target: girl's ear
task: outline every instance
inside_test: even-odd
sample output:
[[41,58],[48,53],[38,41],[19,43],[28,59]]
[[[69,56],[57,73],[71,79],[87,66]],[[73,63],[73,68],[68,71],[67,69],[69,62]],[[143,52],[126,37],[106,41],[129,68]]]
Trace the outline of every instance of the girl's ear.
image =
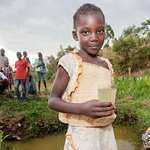
[[78,41],[78,37],[75,31],[72,31],[73,39],[74,37],[75,41]]

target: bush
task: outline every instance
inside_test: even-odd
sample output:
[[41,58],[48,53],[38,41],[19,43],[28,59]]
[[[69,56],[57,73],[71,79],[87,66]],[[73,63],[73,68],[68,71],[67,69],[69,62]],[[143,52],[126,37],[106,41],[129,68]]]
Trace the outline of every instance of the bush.
[[107,42],[104,46],[104,48],[107,47],[109,47],[109,44]]
[[122,37],[118,40],[114,40],[113,43],[113,49],[116,53],[118,55],[111,63],[113,64],[114,70],[115,71],[117,75],[123,75],[128,73],[129,72],[129,68],[131,68],[131,72],[141,69],[146,68],[148,68],[150,64],[150,45],[148,44],[145,45],[145,40],[146,42],[148,39],[148,37],[146,37],[146,40],[145,39],[141,39],[138,37],[132,36],[128,36],[130,37],[122,38]]

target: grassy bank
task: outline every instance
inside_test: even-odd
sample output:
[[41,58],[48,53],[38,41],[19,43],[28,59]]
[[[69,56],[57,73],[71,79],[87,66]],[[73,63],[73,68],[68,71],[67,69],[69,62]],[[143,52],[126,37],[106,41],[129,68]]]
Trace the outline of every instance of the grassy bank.
[[[47,104],[48,100],[49,93],[47,93],[43,91],[40,95],[41,96],[33,95],[33,97],[27,97],[27,103],[22,103],[22,101],[16,101],[16,97],[13,98],[15,99],[6,98],[10,96],[4,95],[0,95],[0,110],[2,111],[0,119],[0,126],[4,126],[3,127],[2,129],[5,134],[10,134],[9,138],[13,138],[11,137],[25,139],[31,137],[37,137],[42,136],[48,133],[60,132],[61,131],[66,129],[66,126],[59,121],[58,118],[58,113],[48,108]],[[15,96],[15,92],[10,94]]]
[[[16,96],[13,100],[4,96],[6,95],[0,95],[0,109],[1,113],[0,114],[2,119],[0,121],[0,126],[3,126],[2,130],[3,130],[5,134],[9,134],[11,138],[12,137],[21,137],[23,140],[26,134],[26,138],[33,136],[35,137],[44,135],[48,133],[52,133],[61,131],[66,129],[66,125],[62,124],[58,119],[58,113],[48,108],[47,104],[49,93],[44,93],[43,90],[43,94],[39,96],[34,95],[33,97],[27,97],[27,103],[16,102]],[[150,77],[142,77],[138,78],[134,77],[130,79],[129,77],[115,78],[115,84],[117,84],[117,92],[116,103],[117,109],[115,110],[117,115],[117,120],[116,118],[115,124],[120,124],[132,126],[134,130],[138,133],[138,134],[141,139],[141,134],[149,127],[150,123],[150,85]],[[11,94],[15,96],[14,92]]]
[[120,124],[132,126],[133,128],[139,136],[139,138],[141,138],[141,134],[149,127],[150,123],[150,79],[149,77],[138,77],[140,78],[133,77],[131,78],[127,77],[124,77],[120,78],[116,78],[115,80],[115,84],[117,84],[117,98],[116,102],[117,110],[116,108],[117,118],[115,122],[116,124]]

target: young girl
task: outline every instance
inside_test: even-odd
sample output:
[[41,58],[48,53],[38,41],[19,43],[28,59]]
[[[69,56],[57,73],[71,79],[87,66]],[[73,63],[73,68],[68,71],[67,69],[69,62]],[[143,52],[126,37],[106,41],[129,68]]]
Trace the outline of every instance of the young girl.
[[46,67],[46,61],[44,60],[41,52],[39,52],[38,55],[39,58],[35,60],[35,68],[36,66],[35,70],[38,74],[38,91],[40,92],[41,78],[42,75],[43,82],[45,87],[45,91],[47,91],[46,78],[46,72],[48,72],[47,68]]
[[7,61],[5,61],[5,67],[3,67],[3,72],[8,79],[9,84],[8,91],[10,89],[11,90],[12,89],[12,85],[14,85],[14,82],[12,74],[13,72],[12,68],[9,66],[9,62]]
[[66,140],[64,150],[117,150],[116,142],[113,131],[112,123],[116,117],[114,113],[115,105],[111,102],[104,102],[102,103],[98,102],[98,84],[101,84],[101,87],[105,88],[109,88],[113,83],[113,71],[112,66],[108,60],[108,59],[96,57],[104,42],[105,30],[105,18],[103,13],[101,9],[91,4],[85,4],[81,6],[73,16],[74,26],[73,36],[75,40],[79,42],[80,51],[75,50],[72,52],[62,57],[59,62],[58,65],[57,75],[49,98],[48,105],[50,108],[60,112],[59,115],[59,119],[63,122],[69,124],[68,130],[66,136]]

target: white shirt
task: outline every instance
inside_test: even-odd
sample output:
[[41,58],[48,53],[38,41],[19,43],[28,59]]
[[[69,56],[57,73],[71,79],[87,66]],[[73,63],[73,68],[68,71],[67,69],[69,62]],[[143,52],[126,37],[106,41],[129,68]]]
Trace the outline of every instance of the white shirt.
[[8,78],[1,72],[0,73],[0,79],[3,79],[1,80],[6,79]]

